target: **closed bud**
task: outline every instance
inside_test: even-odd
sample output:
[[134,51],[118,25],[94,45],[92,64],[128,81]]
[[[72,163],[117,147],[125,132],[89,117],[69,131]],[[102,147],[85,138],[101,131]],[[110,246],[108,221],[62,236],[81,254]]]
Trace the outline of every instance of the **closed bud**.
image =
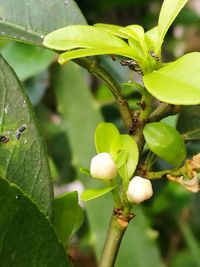
[[110,180],[116,177],[117,175],[117,168],[114,161],[109,153],[99,153],[99,154],[93,157],[91,161],[90,168],[90,172],[92,177],[99,179]]
[[140,203],[148,199],[153,195],[153,191],[151,183],[148,179],[143,178],[139,176],[134,176],[136,177],[133,177],[129,184],[127,192],[126,192],[129,202],[134,203]]

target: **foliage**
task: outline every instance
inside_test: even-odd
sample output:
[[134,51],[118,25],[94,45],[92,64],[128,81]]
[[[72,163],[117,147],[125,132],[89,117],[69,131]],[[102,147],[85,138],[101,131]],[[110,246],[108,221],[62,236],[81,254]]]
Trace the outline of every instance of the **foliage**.
[[[0,0],[0,36],[1,40],[0,73],[0,150],[0,225],[1,233],[0,266],[72,266],[84,266],[84,260],[89,257],[89,265],[95,266],[100,257],[104,241],[105,245],[99,266],[114,266],[108,261],[118,252],[113,250],[116,243],[121,241],[125,229],[123,225],[129,225],[117,257],[115,266],[164,266],[166,261],[169,267],[186,266],[199,266],[199,233],[198,194],[193,196],[184,188],[200,188],[198,183],[200,166],[198,159],[199,145],[199,108],[200,100],[199,52],[188,53],[173,61],[166,59],[167,45],[170,41],[172,31],[166,33],[188,0],[163,0],[157,26],[153,25],[152,20],[145,15],[140,19],[145,23],[142,28],[131,14],[131,24],[127,26],[120,26],[113,23],[96,23],[102,10],[108,10],[115,5],[121,8],[132,7],[140,12],[146,7],[156,7],[156,1],[113,1],[87,5],[89,1],[85,1],[85,7],[90,15],[89,6],[93,9],[94,26],[88,25],[83,15],[74,1],[42,1],[22,0],[19,5],[16,0],[6,1]],[[135,174],[150,179],[161,179],[153,182],[154,197],[141,207],[129,203],[126,194],[130,180]],[[89,163],[93,155],[106,152],[111,155],[116,165],[118,177],[108,181],[90,179]],[[108,221],[114,202],[114,209],[110,229],[107,236]],[[81,67],[86,69],[95,76],[98,80],[86,73]],[[152,27],[146,31],[145,18]],[[184,12],[179,17],[179,21],[185,22]],[[190,8],[185,7],[187,14],[193,14]],[[130,222],[134,214],[138,215]],[[117,224],[122,220],[125,224]],[[53,198],[53,188],[56,194]],[[87,201],[84,206],[81,201]],[[162,46],[166,38],[166,45]]]

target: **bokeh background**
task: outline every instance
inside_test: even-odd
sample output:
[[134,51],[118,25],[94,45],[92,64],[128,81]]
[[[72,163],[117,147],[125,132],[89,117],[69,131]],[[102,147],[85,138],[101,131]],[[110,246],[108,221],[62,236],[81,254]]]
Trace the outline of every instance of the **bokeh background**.
[[[115,123],[121,132],[126,132],[113,97],[105,85],[75,64],[70,62],[64,67],[60,67],[57,63],[57,55],[41,48],[19,43],[7,41],[0,41],[1,52],[13,68],[24,85],[34,108],[47,144],[52,175],[55,185],[55,194],[57,195],[63,192],[77,190],[81,193],[85,188],[101,187],[100,183],[80,173],[80,167],[89,167],[91,157],[96,154],[93,139],[94,131],[99,122],[104,121]],[[154,195],[152,199],[142,205],[134,207],[136,216],[132,222],[126,234],[117,260],[116,267],[159,267],[163,266],[176,267],[200,267],[200,193],[192,194],[176,184],[162,180],[154,182]],[[162,0],[76,0],[89,25],[100,22],[122,25],[140,24],[147,30],[156,25]],[[96,267],[96,260],[100,254],[112,211],[112,198],[108,195],[85,204],[80,202],[85,210],[85,221],[78,233],[73,238],[71,244],[71,256],[75,261],[74,266]],[[173,24],[166,37],[163,49],[163,61],[171,61],[188,52],[200,51],[200,0],[190,0]],[[110,71],[119,82],[125,82],[139,78],[127,68],[120,65],[119,61],[114,61],[108,56],[97,57],[97,61]],[[140,96],[128,88],[124,88],[123,92],[133,109],[138,109],[137,103]],[[188,157],[200,151],[200,143],[196,141],[187,143]],[[171,125],[176,126],[178,116],[170,116],[164,120]],[[163,162],[159,160],[156,164],[157,170],[169,167]]]

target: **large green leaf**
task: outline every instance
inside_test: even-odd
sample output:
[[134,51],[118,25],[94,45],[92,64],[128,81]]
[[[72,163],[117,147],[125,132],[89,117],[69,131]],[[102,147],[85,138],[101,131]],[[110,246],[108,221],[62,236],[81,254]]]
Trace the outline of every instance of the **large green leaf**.
[[76,4],[73,0],[64,1],[47,0],[43,1],[37,0],[20,0],[20,2],[17,0],[11,0],[7,1],[3,0],[0,0],[0,37],[7,38],[19,41],[38,45],[42,45],[42,42],[45,35],[57,29],[68,25],[79,24],[86,24],[86,21]]
[[[30,104],[22,86],[14,73],[2,56],[0,56],[0,135],[9,138],[8,143],[0,142],[0,148],[1,152],[0,157],[0,176],[15,183],[25,191],[36,203],[45,214],[51,214],[52,191],[52,187],[48,162],[45,146],[38,126]],[[24,131],[20,134],[19,130],[21,126],[25,126]]]
[[179,132],[183,134],[185,140],[199,140],[200,138],[200,105],[195,105],[197,106],[189,106],[183,107],[183,108],[178,118],[177,124],[177,128],[179,131]]
[[78,193],[76,192],[70,192],[57,197],[54,201],[54,226],[58,235],[59,238],[62,242],[65,247],[69,241],[71,236],[77,231],[83,222],[84,218],[83,211],[81,207],[79,206],[78,201]]
[[143,132],[146,141],[151,151],[152,151],[161,158],[176,167],[179,167],[181,163],[182,163],[186,156],[186,152],[185,145],[183,139],[176,129],[165,123],[161,122],[157,122],[155,123],[150,123],[145,126]]
[[127,43],[123,41],[123,40],[112,34],[103,30],[103,29],[92,26],[84,25],[71,25],[73,26],[68,26],[57,30],[45,36],[43,44],[48,47],[55,50],[64,51],[76,48],[102,48],[102,50],[106,48],[119,48],[128,47]]
[[36,46],[29,45],[15,42],[11,42],[3,48],[1,52],[4,57],[11,66],[15,71],[20,80],[24,80],[36,75],[37,74],[45,70],[52,62],[54,58],[54,53]]
[[195,52],[188,54],[171,63],[167,64],[167,66],[160,69],[149,74],[144,76],[143,79],[145,85],[148,91],[155,97],[161,101],[172,104],[190,105],[199,104],[200,102],[200,53]]
[[162,5],[159,17],[158,26],[158,31],[160,39],[161,44],[163,40],[166,34],[166,33],[173,22],[181,10],[187,2],[189,0],[164,0],[163,4]]
[[106,152],[108,152],[109,154],[110,150],[111,144],[114,139],[119,136],[119,132],[115,125],[111,123],[107,123],[101,122],[97,127],[95,131],[95,144],[97,153]]
[[28,267],[70,267],[66,257],[66,253],[60,242],[59,242],[54,230],[47,219],[39,210],[35,204],[14,184],[10,184],[4,179],[0,178],[0,249],[0,266],[3,267],[19,266]]

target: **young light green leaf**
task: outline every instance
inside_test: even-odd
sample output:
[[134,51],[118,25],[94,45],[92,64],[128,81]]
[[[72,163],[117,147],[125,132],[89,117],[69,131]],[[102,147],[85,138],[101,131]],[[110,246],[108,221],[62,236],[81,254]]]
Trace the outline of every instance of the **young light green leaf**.
[[189,105],[200,104],[200,53],[196,52],[192,53],[189,53],[175,61],[160,69],[144,76],[143,79],[145,86],[150,93],[155,97],[161,101],[172,104]]
[[122,33],[124,32],[120,30],[124,28],[121,26],[109,24],[96,23],[98,24],[94,24],[95,27],[100,28],[112,34],[122,38],[127,39],[129,38],[129,35],[125,33]]
[[196,105],[194,106],[186,106],[182,109],[180,114],[178,118],[177,124],[177,128],[179,131],[183,136],[185,140],[199,140],[200,138],[200,105]]
[[158,30],[160,41],[159,47],[162,43],[166,34],[166,33],[173,22],[181,10],[187,2],[189,0],[164,0],[161,9],[158,22]]
[[115,126],[115,125],[111,123],[107,123],[101,122],[97,127],[95,131],[95,144],[97,153],[106,152],[110,153],[111,144],[113,140],[119,136],[120,134],[118,130]]
[[116,155],[115,160],[114,158],[117,168],[118,169],[122,168],[127,162],[128,157],[128,153],[125,151],[123,150],[121,151]]
[[59,238],[62,242],[65,247],[69,241],[71,236],[78,230],[83,222],[84,218],[83,211],[79,205],[78,202],[78,193],[76,192],[70,192],[57,197],[54,201],[54,226],[58,235]]
[[112,34],[103,30],[103,29],[92,26],[82,25],[71,25],[73,26],[68,26],[57,30],[45,36],[43,44],[47,47],[53,49],[57,50],[64,51],[77,48],[92,48],[96,49],[113,48],[118,48],[129,47],[123,40]]
[[150,123],[145,126],[143,132],[146,141],[148,145],[150,150],[156,154],[158,156],[172,165],[176,167],[179,167],[185,158],[186,156],[186,150],[184,142],[182,137],[178,132],[177,130],[165,123],[161,122],[157,122],[155,123]]
[[123,135],[119,135],[118,137],[114,139],[111,145],[111,149],[110,152],[114,158],[122,151],[124,151],[127,156],[126,163],[127,164],[123,164],[121,168],[118,171],[119,175],[123,178],[121,179],[129,180],[132,176],[135,170],[138,163],[139,154],[137,145],[135,141],[131,136],[124,134]]
[[109,186],[104,188],[98,189],[93,189],[87,190],[82,193],[81,198],[84,201],[88,201],[99,197],[113,190],[116,186]]
[[64,64],[68,61],[73,59],[80,58],[88,56],[101,55],[120,55],[129,58],[135,59],[141,67],[142,68],[146,65],[145,62],[146,62],[145,58],[143,58],[142,59],[141,54],[138,53],[138,50],[132,48],[128,46],[129,47],[119,48],[103,48],[105,49],[100,48],[94,49],[95,48],[81,49],[77,49],[72,51],[68,51],[64,53],[61,54],[58,60],[58,61],[60,64]]
[[[153,50],[154,51],[159,41],[158,27],[157,26],[153,28],[146,32],[145,33],[145,40],[147,45],[149,49],[149,50]],[[158,53],[158,49],[157,51],[154,52]]]
[[130,37],[137,40],[140,44],[141,41],[144,41],[144,30],[142,26],[138,25],[134,24],[136,25],[129,25],[125,27],[123,27],[119,30],[122,32],[126,34]]
[[126,34],[131,38],[136,40],[141,46],[143,50],[146,55],[148,54],[148,51],[145,40],[145,35],[143,27],[139,25],[128,25],[128,26],[121,28],[120,31]]
[[0,178],[0,241],[1,245],[0,254],[0,266],[8,267],[15,266],[42,267],[46,266],[51,267],[69,267],[70,265],[66,256],[66,252],[60,242],[53,228],[48,220],[44,215],[25,193],[15,185],[6,181],[5,179]]
[[145,52],[141,45],[136,39],[129,37],[128,39],[128,43],[130,46],[135,52],[135,54],[136,52],[138,56],[144,58],[145,56]]

